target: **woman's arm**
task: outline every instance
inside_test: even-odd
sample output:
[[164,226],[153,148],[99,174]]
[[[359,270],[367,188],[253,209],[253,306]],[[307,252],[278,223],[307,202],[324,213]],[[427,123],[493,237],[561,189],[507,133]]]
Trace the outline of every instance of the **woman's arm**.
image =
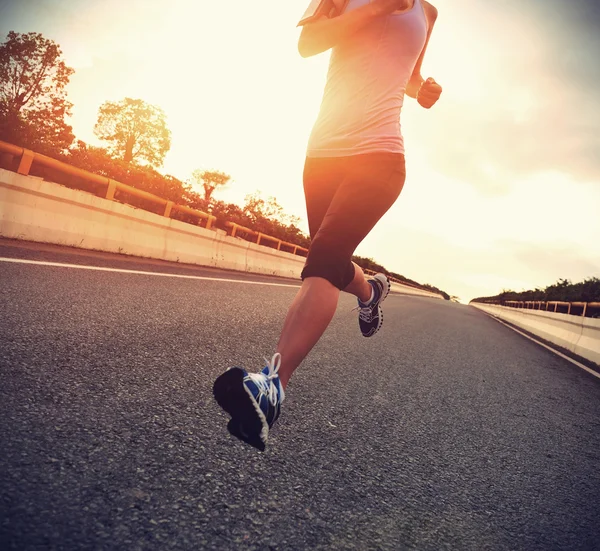
[[331,19],[324,17],[305,25],[302,30],[298,45],[299,54],[303,57],[309,57],[323,52],[348,39],[368,23],[379,16],[388,14],[406,7],[408,0],[374,0],[370,3]]
[[416,99],[418,92],[425,80],[421,75],[421,68],[425,53],[438,13],[437,9],[427,1],[422,0],[428,27],[426,42],[414,68],[412,75],[406,87],[406,95]]

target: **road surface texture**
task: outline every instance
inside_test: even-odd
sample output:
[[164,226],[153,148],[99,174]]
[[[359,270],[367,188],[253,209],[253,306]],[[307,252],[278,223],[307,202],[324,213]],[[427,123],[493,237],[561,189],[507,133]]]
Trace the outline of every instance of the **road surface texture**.
[[272,354],[288,306],[296,291],[297,282],[0,240],[0,257],[202,276],[211,279],[178,278],[0,261],[0,489],[0,548],[4,550],[55,549],[71,550],[270,549],[569,550],[600,549],[600,381],[471,307],[433,299],[391,295],[385,303],[385,323],[381,332],[369,340],[360,336],[353,298],[343,295],[334,322],[291,382],[282,414],[264,454],[232,438],[226,431],[226,417],[212,400],[212,380],[231,364],[258,370]]

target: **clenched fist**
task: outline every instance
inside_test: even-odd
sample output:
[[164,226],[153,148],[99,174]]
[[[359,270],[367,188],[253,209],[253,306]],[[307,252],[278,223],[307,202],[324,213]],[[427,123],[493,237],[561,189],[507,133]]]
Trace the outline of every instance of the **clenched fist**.
[[429,78],[423,82],[417,93],[416,99],[421,106],[428,109],[432,107],[438,100],[442,92],[442,88],[433,78]]

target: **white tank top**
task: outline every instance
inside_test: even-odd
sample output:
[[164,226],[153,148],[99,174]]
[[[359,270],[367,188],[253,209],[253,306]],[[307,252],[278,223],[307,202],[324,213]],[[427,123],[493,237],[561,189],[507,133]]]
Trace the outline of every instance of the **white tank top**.
[[[421,0],[414,0],[414,6],[409,11],[377,18],[364,27],[349,40],[333,48],[330,61],[325,90],[319,114],[308,143],[307,157],[336,157],[375,152],[405,153],[400,123],[400,114],[407,84],[426,41],[427,23]],[[367,4],[371,0],[349,0],[346,12]]]

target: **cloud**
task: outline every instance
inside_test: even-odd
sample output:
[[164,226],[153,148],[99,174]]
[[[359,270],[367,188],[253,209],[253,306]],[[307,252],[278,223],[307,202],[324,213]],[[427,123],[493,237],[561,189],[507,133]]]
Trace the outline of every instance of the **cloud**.
[[[542,108],[532,110],[526,120],[520,120],[509,113],[495,112],[493,116],[480,109],[469,109],[454,103],[446,106],[442,132],[438,125],[437,132],[430,132],[421,125],[421,138],[430,152],[429,161],[442,173],[471,182],[488,194],[503,194],[509,191],[512,181],[542,171],[551,170],[569,174],[578,181],[600,180],[600,109],[574,94],[572,99],[556,97]],[[580,109],[573,109],[568,103],[579,105]]]
[[580,252],[567,247],[543,248],[530,244],[514,242],[508,242],[505,246],[511,250],[515,260],[521,264],[524,272],[528,273],[531,280],[537,282],[538,287],[544,287],[553,283],[560,278],[570,279],[574,282],[579,282],[586,278],[594,276],[600,276],[600,260],[584,256]]
[[[485,195],[506,195],[510,190],[514,181],[542,171],[555,171],[567,174],[578,181],[600,181],[600,97],[597,92],[600,82],[600,38],[597,31],[599,9],[590,2],[581,1],[569,3],[526,1],[499,6],[470,6],[469,0],[464,0],[464,11],[471,14],[469,21],[452,21],[452,30],[465,30],[456,38],[445,35],[442,21],[442,36],[431,50],[432,63],[454,86],[446,88],[439,104],[428,112],[408,106],[402,119],[406,134],[417,146],[428,152],[427,161],[441,173],[470,183]],[[453,71],[460,75],[461,85],[457,86]],[[476,19],[478,28],[471,29]]]

